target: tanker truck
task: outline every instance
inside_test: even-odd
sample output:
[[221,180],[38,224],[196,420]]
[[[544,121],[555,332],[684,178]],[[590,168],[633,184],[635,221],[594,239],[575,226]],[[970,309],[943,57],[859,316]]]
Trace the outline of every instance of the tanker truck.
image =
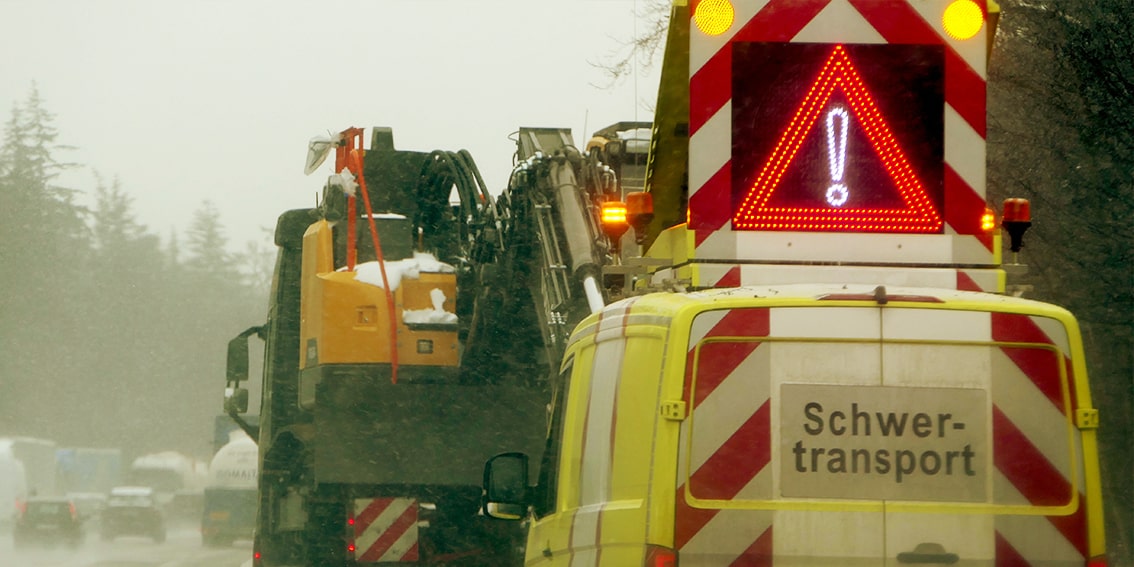
[[236,539],[252,539],[256,520],[258,465],[258,448],[254,440],[242,431],[236,430],[231,433],[229,442],[219,449],[210,463],[208,481],[204,491],[204,506],[201,522],[202,541],[207,548],[231,545]]

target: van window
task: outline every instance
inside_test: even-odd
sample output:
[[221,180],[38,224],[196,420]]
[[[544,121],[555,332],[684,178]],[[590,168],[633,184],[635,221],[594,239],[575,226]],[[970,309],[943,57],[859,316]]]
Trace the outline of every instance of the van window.
[[541,463],[534,505],[534,512],[537,517],[542,517],[554,511],[557,492],[559,462],[562,449],[562,431],[566,408],[566,399],[569,388],[574,360],[569,359],[560,375],[554,388],[552,400],[549,406],[550,419],[547,440]]

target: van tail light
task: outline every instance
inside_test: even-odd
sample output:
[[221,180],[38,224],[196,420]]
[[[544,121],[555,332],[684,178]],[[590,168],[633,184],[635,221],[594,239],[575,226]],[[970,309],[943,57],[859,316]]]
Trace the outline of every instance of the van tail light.
[[1108,565],[1107,557],[1104,555],[1097,555],[1089,559],[1087,563],[1087,567],[1107,567]]
[[77,520],[78,514],[77,516],[77,511],[75,506],[74,503],[69,503],[69,510],[72,521],[73,521]]
[[653,545],[646,545],[646,557],[644,567],[678,567],[678,556],[676,551],[670,548]]

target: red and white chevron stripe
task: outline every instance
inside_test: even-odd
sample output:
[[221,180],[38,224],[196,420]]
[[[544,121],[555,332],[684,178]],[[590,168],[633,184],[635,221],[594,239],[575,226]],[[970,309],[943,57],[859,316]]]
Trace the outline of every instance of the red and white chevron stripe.
[[359,563],[398,562],[415,562],[419,560],[418,536],[418,507],[416,499],[406,498],[363,498],[354,500],[354,534],[355,560]]
[[[675,544],[685,565],[773,565],[773,557],[895,557],[924,541],[937,541],[966,559],[995,560],[995,565],[1083,565],[1088,554],[1082,452],[1078,434],[1069,420],[1076,408],[1067,333],[1057,320],[1023,315],[956,310],[896,308],[807,308],[711,310],[696,317],[688,348],[685,399],[692,411],[683,424],[676,491]],[[976,514],[935,513],[931,510],[867,511],[744,510],[696,501],[781,501],[773,461],[786,458],[777,445],[781,409],[777,407],[778,383],[800,383],[978,388],[989,392],[988,428],[991,439],[991,463],[980,467],[988,476],[987,511]],[[1059,507],[1077,503],[1070,515],[996,513],[1003,507]],[[919,344],[869,344],[881,336],[886,341],[933,341]],[[809,342],[815,338],[865,342]]]
[[1053,346],[1054,350],[1002,347],[1003,357],[994,361],[993,400],[993,444],[997,475],[994,486],[994,499],[999,504],[1029,504],[1037,506],[1061,506],[1078,499],[1080,505],[1070,516],[998,516],[996,523],[996,565],[1054,564],[1081,564],[1088,555],[1082,459],[1072,460],[1072,453],[1083,455],[1079,437],[1075,435],[1070,445],[1065,441],[1069,424],[1077,406],[1066,334],[1062,327],[1050,320],[1022,315],[993,313],[991,317],[992,338],[997,341]]
[[[690,46],[690,92],[689,227],[695,231],[696,257],[705,258],[767,259],[783,253],[783,246],[774,249],[748,233],[730,230],[732,211],[732,42],[744,42],[933,44],[945,46],[944,162],[946,235],[956,235],[948,249],[926,248],[920,259],[927,262],[927,254],[941,254],[935,261],[957,264],[990,264],[993,256],[991,236],[979,229],[980,218],[985,206],[985,145],[986,55],[984,41],[957,42],[939,32],[942,2],[925,0],[735,0],[736,22],[727,33],[714,37],[704,36],[693,25]],[[871,245],[862,235],[844,234],[844,245],[851,248]],[[807,243],[793,242],[796,251],[811,251]],[[690,13],[695,14],[699,0],[692,0]]]

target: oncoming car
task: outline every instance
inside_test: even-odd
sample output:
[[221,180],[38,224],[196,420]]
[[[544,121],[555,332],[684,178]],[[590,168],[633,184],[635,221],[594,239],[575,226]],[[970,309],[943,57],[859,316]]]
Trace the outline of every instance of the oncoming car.
[[111,490],[105,510],[101,514],[100,534],[101,540],[108,541],[120,536],[138,536],[149,537],[160,544],[166,540],[166,530],[164,516],[158,506],[152,489],[147,487],[118,487]]

